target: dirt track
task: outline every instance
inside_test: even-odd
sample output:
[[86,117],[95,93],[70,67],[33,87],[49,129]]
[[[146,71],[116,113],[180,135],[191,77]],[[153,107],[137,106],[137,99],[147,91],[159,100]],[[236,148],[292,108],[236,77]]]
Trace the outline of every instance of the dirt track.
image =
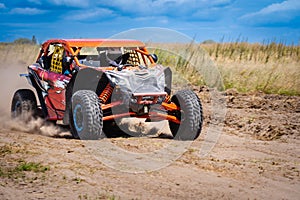
[[[226,116],[223,123],[218,124],[223,130],[214,147],[206,156],[200,156],[199,152],[213,123],[210,115],[212,103],[210,96],[210,91],[205,88],[195,88],[202,100],[204,106],[205,120],[203,133],[195,142],[186,146],[184,154],[169,165],[158,170],[146,171],[142,173],[124,172],[123,168],[112,168],[104,164],[98,156],[92,153],[89,142],[71,139],[69,132],[46,125],[40,121],[36,121],[26,124],[17,123],[8,119],[9,104],[13,90],[24,83],[6,77],[7,84],[13,87],[0,89],[8,94],[1,97],[1,113],[2,117],[0,129],[0,181],[0,199],[218,199],[299,199],[300,195],[300,139],[300,97],[293,97],[259,94],[239,94],[233,90],[220,94],[226,101]],[[99,144],[107,142],[130,152],[134,152],[138,155],[160,149],[172,143],[167,128],[158,130],[154,135],[141,137],[103,139]],[[39,167],[32,169],[19,168],[21,164],[30,163],[40,163]],[[3,68],[1,78],[17,73]],[[185,141],[176,143],[176,145],[186,145]]]

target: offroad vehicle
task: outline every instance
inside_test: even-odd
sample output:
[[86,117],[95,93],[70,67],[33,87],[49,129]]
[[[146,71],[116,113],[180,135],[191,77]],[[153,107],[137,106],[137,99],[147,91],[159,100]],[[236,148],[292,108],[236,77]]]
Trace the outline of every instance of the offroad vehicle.
[[[23,89],[17,90],[13,96],[11,110],[13,118],[28,115],[41,117],[48,121],[55,123],[59,120],[61,124],[69,126],[74,138],[87,139],[98,139],[103,137],[111,131],[113,126],[118,125],[116,120],[126,117],[144,118],[146,122],[168,120],[170,129],[174,138],[180,140],[194,140],[199,136],[202,126],[202,108],[200,100],[192,90],[181,90],[172,95],[171,89],[172,75],[171,69],[157,64],[157,55],[149,53],[144,43],[136,40],[96,39],[52,39],[43,43],[35,63],[28,67],[28,73],[19,75],[26,77],[35,90]],[[37,99],[40,101],[38,106]]]

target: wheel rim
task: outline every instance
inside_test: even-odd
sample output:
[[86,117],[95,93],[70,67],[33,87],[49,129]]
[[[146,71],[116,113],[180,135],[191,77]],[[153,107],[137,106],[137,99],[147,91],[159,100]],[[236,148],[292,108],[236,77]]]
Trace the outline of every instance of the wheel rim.
[[74,109],[73,112],[74,125],[78,133],[79,132],[83,130],[84,123],[83,118],[82,108],[81,105],[77,104]]

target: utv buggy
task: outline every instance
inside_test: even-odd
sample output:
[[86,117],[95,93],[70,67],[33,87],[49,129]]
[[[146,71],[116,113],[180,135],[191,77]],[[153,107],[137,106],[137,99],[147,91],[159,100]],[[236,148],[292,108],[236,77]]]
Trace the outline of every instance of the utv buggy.
[[[172,95],[171,89],[172,75],[170,68],[156,64],[157,56],[148,52],[143,42],[134,40],[88,39],[52,39],[43,43],[36,62],[28,67],[28,74],[20,74],[27,78],[29,83],[35,88],[35,92],[28,89],[20,89],[14,93],[11,109],[13,118],[27,115],[38,116],[54,123],[60,120],[62,124],[70,127],[73,137],[83,139],[98,139],[103,137],[111,131],[111,126],[116,125],[117,119],[126,117],[143,118],[148,122],[168,120],[170,129],[175,139],[184,140],[193,140],[197,138],[201,131],[203,119],[201,102],[197,95],[191,90],[182,90]],[[39,101],[38,106],[36,95]]]

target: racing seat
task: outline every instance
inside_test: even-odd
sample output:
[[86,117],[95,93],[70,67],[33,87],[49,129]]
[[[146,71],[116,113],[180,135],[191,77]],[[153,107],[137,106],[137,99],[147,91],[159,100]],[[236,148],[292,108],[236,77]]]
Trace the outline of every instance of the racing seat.
[[124,61],[126,62],[123,64],[129,63],[127,64],[132,64],[134,66],[139,66],[140,64],[140,59],[136,51],[132,50],[128,50],[124,52],[126,53],[122,55],[126,55]]
[[64,48],[61,46],[57,46],[59,45],[55,46],[54,51],[52,55],[50,70],[51,72],[60,73],[60,75],[63,71],[63,65],[62,60],[63,62]]

